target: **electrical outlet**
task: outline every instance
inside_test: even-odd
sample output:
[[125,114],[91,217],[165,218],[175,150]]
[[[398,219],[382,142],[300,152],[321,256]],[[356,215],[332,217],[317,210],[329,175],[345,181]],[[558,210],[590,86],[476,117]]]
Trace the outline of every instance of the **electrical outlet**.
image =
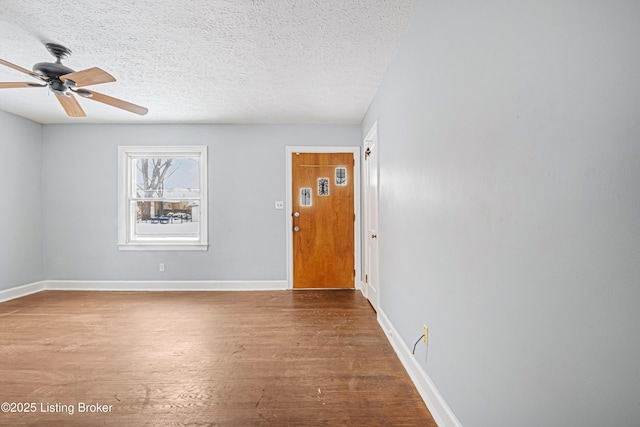
[[429,331],[427,326],[425,325],[423,325],[423,336],[424,334],[423,340],[426,345],[428,345],[428,333]]
[[284,209],[284,201],[275,201],[275,209],[280,210]]
[[160,272],[164,272],[165,270],[165,265],[164,263],[160,263],[159,266],[159,270]]

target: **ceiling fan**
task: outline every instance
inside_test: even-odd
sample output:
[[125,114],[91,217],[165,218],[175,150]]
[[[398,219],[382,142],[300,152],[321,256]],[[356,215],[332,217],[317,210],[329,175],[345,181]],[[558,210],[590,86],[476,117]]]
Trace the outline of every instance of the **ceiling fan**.
[[35,64],[32,71],[21,67],[4,60],[0,59],[0,64],[29,75],[43,82],[42,84],[26,82],[0,82],[0,89],[7,88],[20,88],[47,87],[53,92],[69,117],[86,117],[85,113],[74,94],[140,115],[144,115],[148,112],[147,108],[84,88],[86,86],[117,81],[114,77],[100,68],[94,67],[76,72],[62,64],[61,60],[69,56],[72,52],[62,45],[51,43],[44,44],[48,51],[56,58],[56,62],[43,62]]

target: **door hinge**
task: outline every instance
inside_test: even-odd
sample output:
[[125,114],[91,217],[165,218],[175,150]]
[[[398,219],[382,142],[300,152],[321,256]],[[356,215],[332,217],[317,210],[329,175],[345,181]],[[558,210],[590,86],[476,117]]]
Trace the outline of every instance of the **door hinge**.
[[368,283],[368,274],[366,274],[365,277],[365,283],[369,284]]

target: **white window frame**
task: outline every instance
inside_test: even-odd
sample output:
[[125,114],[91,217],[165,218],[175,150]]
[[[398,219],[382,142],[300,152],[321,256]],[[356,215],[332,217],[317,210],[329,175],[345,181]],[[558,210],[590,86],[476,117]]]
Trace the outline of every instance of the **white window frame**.
[[[118,249],[122,251],[206,251],[208,247],[208,235],[207,146],[118,146]],[[199,159],[200,189],[199,237],[170,236],[151,236],[139,237],[134,234],[136,217],[131,207],[131,189],[136,172],[133,160],[140,158],[170,158],[173,157],[193,157]]]

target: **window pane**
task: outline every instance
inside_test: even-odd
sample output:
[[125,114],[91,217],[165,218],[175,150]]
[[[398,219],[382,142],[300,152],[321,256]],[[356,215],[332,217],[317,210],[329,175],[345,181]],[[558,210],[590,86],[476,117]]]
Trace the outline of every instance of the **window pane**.
[[344,167],[339,167],[335,169],[336,179],[336,185],[343,186],[347,185],[347,169]]
[[197,235],[199,231],[199,203],[192,200],[183,200],[179,201],[157,201],[135,202],[136,212],[136,217],[135,234],[140,236],[193,235]]
[[312,189],[310,188],[301,188],[300,191],[300,205],[303,206],[311,206],[311,195]]
[[199,167],[199,158],[177,157],[175,158],[139,158],[135,160],[135,166],[136,170],[134,186],[136,193],[133,197],[144,198],[161,198],[168,199],[199,198],[200,194]]
[[321,196],[328,196],[329,194],[329,178],[318,178],[318,195]]

